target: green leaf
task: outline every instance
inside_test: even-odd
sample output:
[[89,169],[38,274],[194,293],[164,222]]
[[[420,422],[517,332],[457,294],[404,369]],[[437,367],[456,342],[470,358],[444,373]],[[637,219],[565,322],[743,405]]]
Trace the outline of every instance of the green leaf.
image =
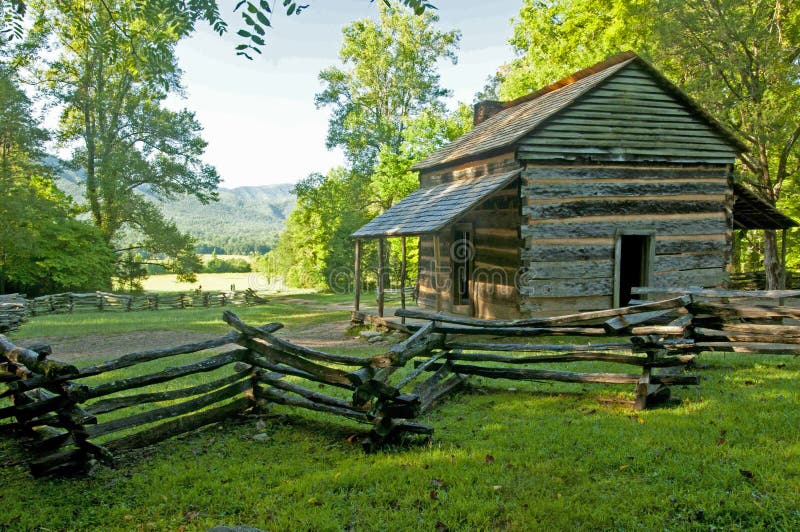
[[257,12],[256,15],[260,23],[268,27],[272,26],[270,20],[261,12]]
[[248,11],[250,11],[252,13],[257,13],[258,11],[257,7],[250,2],[247,2],[248,6]]
[[260,5],[262,9],[268,13],[272,12],[268,1],[266,0],[260,0]]
[[235,47],[236,50],[243,50],[249,48],[249,45],[244,44],[240,44]]
[[288,6],[291,2],[291,0],[285,0],[283,1],[283,5],[284,7]]
[[289,7],[287,11],[287,15],[290,16],[293,14],[296,8],[296,4],[294,3],[292,3]]
[[252,34],[243,29],[241,29],[237,31],[237,35],[246,38],[252,37]]
[[255,35],[251,35],[251,40],[257,44],[261,46],[263,46],[265,45],[265,41],[260,37]]
[[233,11],[235,12],[247,1],[245,0],[240,0],[235,6]]
[[240,51],[235,54],[238,56],[243,56],[247,58],[249,60],[253,60],[253,59],[249,54]]
[[253,24],[253,29],[260,35],[265,35],[265,31],[261,26],[257,24]]

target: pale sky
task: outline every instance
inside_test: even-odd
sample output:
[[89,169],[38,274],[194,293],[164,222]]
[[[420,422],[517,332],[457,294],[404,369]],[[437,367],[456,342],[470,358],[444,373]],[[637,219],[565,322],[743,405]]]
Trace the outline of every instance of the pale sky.
[[[170,107],[180,106],[193,110],[204,128],[203,136],[209,143],[205,159],[216,167],[227,187],[295,182],[313,172],[326,173],[328,169],[344,162],[341,151],[328,151],[325,145],[328,111],[314,107],[314,95],[321,90],[317,76],[321,70],[338,62],[338,52],[342,42],[341,27],[354,20],[377,15],[377,0],[313,0],[301,15],[290,17],[275,15],[262,55],[251,61],[235,56],[234,46],[240,42],[234,32],[241,27],[238,15],[231,15],[232,2],[222,2],[224,15],[230,24],[229,34],[221,38],[205,27],[178,46],[179,63],[184,72],[185,100],[170,100]],[[443,63],[440,68],[442,86],[453,91],[451,106],[457,101],[471,102],[475,93],[483,88],[486,80],[501,64],[513,58],[507,42],[511,34],[510,22],[523,4],[523,0],[432,0],[438,8],[440,30],[461,29],[462,35],[458,64]]]

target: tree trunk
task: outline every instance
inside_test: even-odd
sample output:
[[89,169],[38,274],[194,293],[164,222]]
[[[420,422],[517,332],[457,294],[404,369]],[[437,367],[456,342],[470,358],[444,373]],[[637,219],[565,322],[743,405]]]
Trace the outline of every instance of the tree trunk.
[[766,290],[772,290],[783,289],[780,281],[786,277],[781,274],[785,265],[781,264],[776,232],[775,230],[764,230],[764,263],[766,278]]

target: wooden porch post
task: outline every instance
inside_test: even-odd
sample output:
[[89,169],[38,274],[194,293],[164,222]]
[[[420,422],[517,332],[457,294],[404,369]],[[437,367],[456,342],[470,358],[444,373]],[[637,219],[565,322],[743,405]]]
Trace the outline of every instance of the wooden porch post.
[[[783,227],[782,231],[781,242],[781,273],[779,285],[779,289],[787,289],[787,281],[788,273],[786,267],[787,243],[787,229]],[[783,305],[783,301],[781,301],[779,305]]]
[[383,317],[384,313],[384,274],[385,266],[384,262],[385,244],[385,237],[380,237],[378,241],[378,276],[377,293],[378,315],[379,317]]
[[[400,300],[402,309],[406,309],[405,284],[406,278],[407,256],[406,236],[401,236],[401,259],[400,282]],[[405,324],[406,320],[403,316],[400,323]]]
[[355,239],[354,278],[354,309],[357,313],[360,309],[361,273],[361,239]]

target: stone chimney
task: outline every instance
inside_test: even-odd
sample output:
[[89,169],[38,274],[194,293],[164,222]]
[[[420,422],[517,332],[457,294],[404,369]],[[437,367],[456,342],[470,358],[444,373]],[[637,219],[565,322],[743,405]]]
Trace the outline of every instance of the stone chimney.
[[503,102],[491,100],[486,100],[476,103],[474,106],[473,125],[475,126],[501,111],[504,109]]

